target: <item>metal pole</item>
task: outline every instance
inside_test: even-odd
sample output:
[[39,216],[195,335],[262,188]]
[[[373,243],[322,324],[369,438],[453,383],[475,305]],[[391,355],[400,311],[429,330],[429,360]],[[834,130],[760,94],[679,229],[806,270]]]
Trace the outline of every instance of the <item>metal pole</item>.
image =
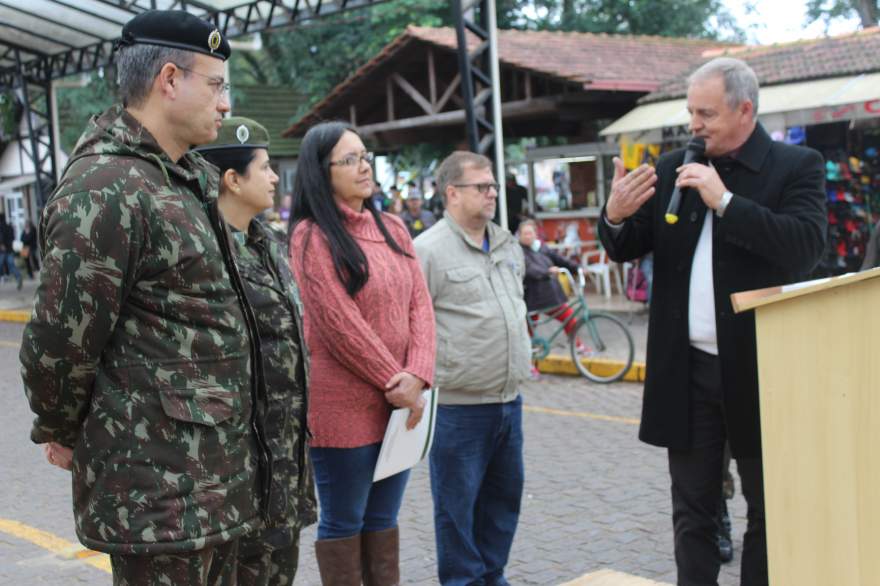
[[505,230],[509,229],[507,211],[506,180],[501,105],[500,72],[498,57],[497,36],[497,22],[495,0],[487,0],[486,8],[488,15],[489,54],[492,84],[492,110],[496,179],[499,184],[498,197],[500,217],[500,224]]
[[51,115],[51,127],[54,157],[55,157],[52,166],[52,172],[54,181],[56,186],[60,178],[60,170],[57,163],[61,160],[61,147],[60,126],[57,103],[57,80],[52,80],[49,86],[49,104]]
[[466,131],[470,150],[475,153],[479,152],[479,137],[473,103],[474,95],[470,61],[467,52],[467,41],[464,23],[465,16],[462,4],[466,0],[453,0],[453,14],[456,31],[458,47],[459,67],[461,79],[462,98],[465,104],[466,122]]
[[28,86],[29,83],[24,71],[24,67],[19,50],[15,50],[15,56],[17,72],[17,78],[20,85],[19,89],[24,107],[24,114],[28,131],[28,137],[30,145],[30,158],[34,168],[36,200],[39,207],[45,206],[45,198],[44,187],[41,180],[42,169],[39,154],[39,142],[35,132],[35,124],[34,126],[31,98]]

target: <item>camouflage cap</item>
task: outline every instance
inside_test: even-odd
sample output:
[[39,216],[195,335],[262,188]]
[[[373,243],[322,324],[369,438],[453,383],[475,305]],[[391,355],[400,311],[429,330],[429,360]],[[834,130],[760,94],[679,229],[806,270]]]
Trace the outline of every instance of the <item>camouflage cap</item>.
[[251,119],[243,117],[228,117],[223,120],[216,139],[212,142],[194,149],[200,152],[227,149],[256,148],[269,148],[269,134],[265,127]]
[[149,10],[134,17],[123,26],[121,38],[116,41],[114,49],[137,44],[157,45],[206,54],[225,61],[230,56],[231,50],[229,43],[222,35],[217,26],[186,11],[178,10]]

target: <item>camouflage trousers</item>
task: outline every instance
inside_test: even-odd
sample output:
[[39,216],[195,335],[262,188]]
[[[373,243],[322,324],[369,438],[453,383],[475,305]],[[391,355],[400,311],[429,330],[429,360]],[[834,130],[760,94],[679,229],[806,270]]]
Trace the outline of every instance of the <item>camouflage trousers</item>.
[[266,539],[265,533],[247,537],[241,539],[241,547],[238,557],[238,586],[292,586],[298,568],[299,548],[299,531],[295,530],[284,545],[276,546],[271,543],[271,539]]
[[136,556],[132,555],[111,555],[114,586],[236,586],[236,569],[239,539],[227,543],[196,551],[173,554]]

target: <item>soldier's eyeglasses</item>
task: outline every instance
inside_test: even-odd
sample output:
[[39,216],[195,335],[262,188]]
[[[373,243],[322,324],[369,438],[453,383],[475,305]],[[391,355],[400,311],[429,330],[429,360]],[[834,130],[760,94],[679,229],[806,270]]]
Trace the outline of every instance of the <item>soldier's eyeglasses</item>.
[[500,187],[498,183],[469,183],[467,184],[453,184],[453,186],[458,188],[469,187],[475,187],[480,194],[485,195],[489,193],[491,188],[497,192]]
[[368,165],[372,165],[374,158],[374,153],[370,152],[366,152],[360,155],[350,154],[336,161],[330,161],[329,165],[333,166],[333,165],[346,167],[358,165],[362,161],[366,162]]
[[192,69],[180,66],[175,63],[174,65],[179,69],[210,80],[208,84],[214,92],[215,97],[227,95],[230,89],[230,84],[220,77],[210,76],[196,71]]

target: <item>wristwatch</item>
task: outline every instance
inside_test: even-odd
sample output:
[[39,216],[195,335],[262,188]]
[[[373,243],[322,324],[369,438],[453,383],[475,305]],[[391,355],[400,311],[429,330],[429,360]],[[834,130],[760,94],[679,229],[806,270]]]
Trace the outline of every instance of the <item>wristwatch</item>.
[[715,212],[718,217],[723,217],[724,214],[733,196],[733,194],[729,191],[725,191],[722,195],[720,204],[719,205]]

